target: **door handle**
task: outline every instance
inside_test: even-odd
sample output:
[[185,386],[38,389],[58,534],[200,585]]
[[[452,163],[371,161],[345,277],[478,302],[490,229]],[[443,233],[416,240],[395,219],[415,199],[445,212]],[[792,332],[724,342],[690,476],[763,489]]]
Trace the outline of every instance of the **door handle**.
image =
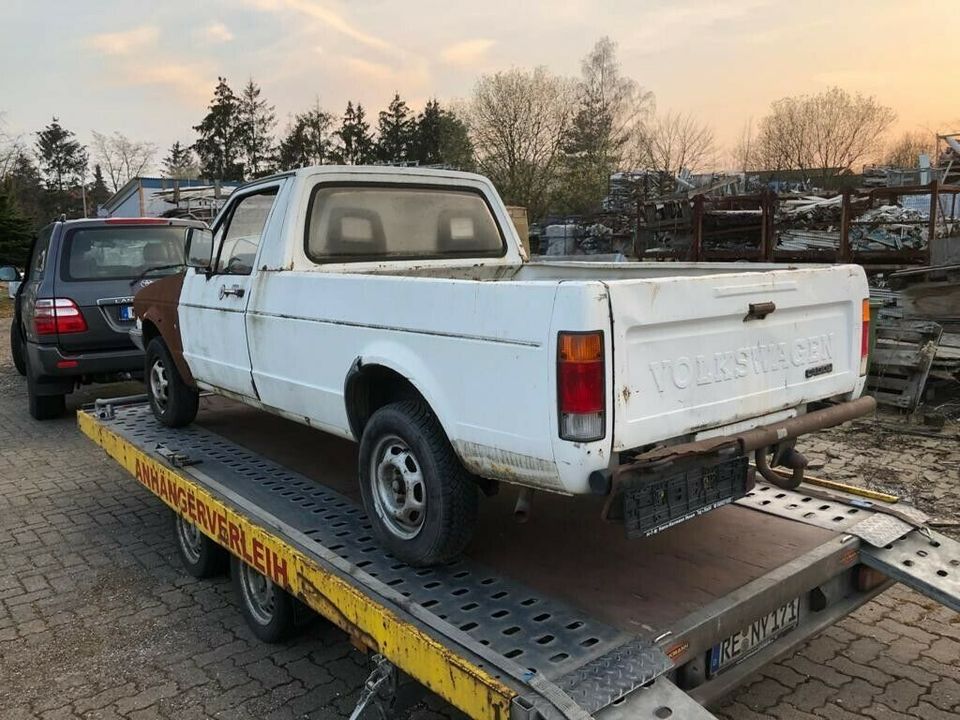
[[230,295],[240,298],[244,297],[245,293],[245,289],[238,285],[235,284],[229,287],[222,285],[219,291],[219,297],[221,300]]

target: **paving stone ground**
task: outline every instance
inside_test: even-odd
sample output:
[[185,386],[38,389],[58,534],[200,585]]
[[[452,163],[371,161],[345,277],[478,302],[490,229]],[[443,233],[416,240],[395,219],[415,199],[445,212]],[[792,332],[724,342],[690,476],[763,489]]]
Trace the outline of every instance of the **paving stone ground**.
[[[247,629],[237,610],[228,580],[197,581],[180,570],[165,509],[77,431],[72,418],[38,424],[27,415],[24,382],[10,367],[5,327],[0,332],[0,716],[3,720],[84,718],[145,720],[150,718],[311,719],[348,717],[368,671],[367,661],[339,631],[319,621],[302,637],[281,646],[262,645]],[[879,720],[956,718],[960,712],[960,617],[911,592],[897,587],[801,647],[794,655],[768,667],[715,709],[721,719],[746,720],[757,718],[848,720],[861,717]],[[407,714],[418,720],[460,716],[441,702],[434,701]],[[107,391],[100,387],[71,397],[70,409]],[[111,392],[128,393],[132,388],[115,386]]]

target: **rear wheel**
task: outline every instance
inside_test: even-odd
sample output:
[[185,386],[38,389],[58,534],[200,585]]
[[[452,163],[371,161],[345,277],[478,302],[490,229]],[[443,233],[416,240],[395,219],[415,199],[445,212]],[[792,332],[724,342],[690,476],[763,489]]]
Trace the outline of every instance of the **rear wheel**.
[[178,372],[168,348],[162,339],[158,337],[150,341],[147,347],[145,357],[145,379],[150,406],[156,418],[169,427],[181,427],[187,425],[193,421],[198,411],[199,397],[198,391],[186,385]]
[[291,636],[297,625],[297,606],[293,597],[267,577],[235,556],[231,556],[231,573],[234,586],[244,617],[254,634],[264,642],[274,643],[279,642]]
[[17,371],[20,375],[26,375],[26,367],[25,360],[23,356],[23,337],[15,320],[11,325],[10,332],[10,347],[12,360]]
[[419,401],[406,401],[388,405],[375,412],[364,429],[360,445],[360,479],[363,502],[374,529],[382,544],[396,557],[414,566],[436,565],[455,558],[463,551],[472,536],[478,515],[479,489],[460,462],[437,419],[425,404]]

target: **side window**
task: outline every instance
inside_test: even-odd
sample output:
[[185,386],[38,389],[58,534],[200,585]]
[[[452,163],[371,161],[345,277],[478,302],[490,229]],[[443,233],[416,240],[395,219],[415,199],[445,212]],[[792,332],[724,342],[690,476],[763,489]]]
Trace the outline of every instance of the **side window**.
[[34,246],[27,275],[30,280],[36,280],[41,277],[46,263],[49,244],[52,232],[52,228],[48,227],[41,230]]
[[217,229],[214,241],[220,247],[215,269],[215,273],[224,274],[247,275],[251,273],[266,222],[279,189],[274,187],[244,197],[234,204],[229,216]]

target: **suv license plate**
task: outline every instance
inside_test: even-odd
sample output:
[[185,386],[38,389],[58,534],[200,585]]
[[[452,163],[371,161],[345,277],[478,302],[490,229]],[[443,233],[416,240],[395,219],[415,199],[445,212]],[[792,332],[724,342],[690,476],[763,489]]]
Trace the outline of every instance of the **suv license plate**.
[[746,628],[730,636],[712,648],[710,652],[710,675],[715,675],[741,662],[792,629],[796,627],[799,621],[799,597],[755,621]]
[[119,309],[119,319],[122,321],[129,321],[135,318],[133,306],[129,305],[121,305]]

